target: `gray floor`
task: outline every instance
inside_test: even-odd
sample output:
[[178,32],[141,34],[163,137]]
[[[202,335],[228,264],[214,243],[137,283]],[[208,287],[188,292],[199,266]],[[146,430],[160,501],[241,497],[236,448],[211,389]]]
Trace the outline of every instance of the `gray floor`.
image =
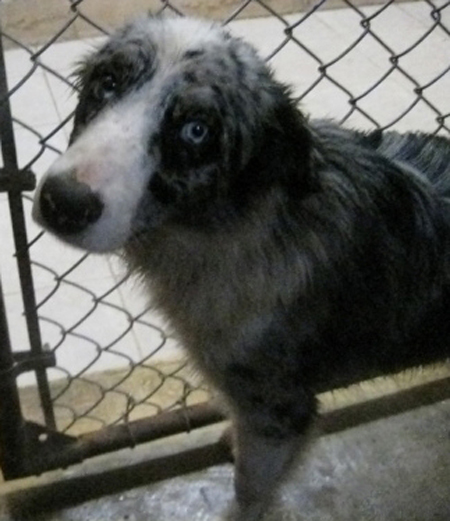
[[[450,521],[450,399],[440,403],[334,434],[318,438],[308,452],[307,457],[290,482],[283,489],[280,500],[267,517],[267,521],[384,521]],[[190,435],[180,436],[170,442],[160,442],[100,458],[67,470],[51,473],[41,477],[4,484],[0,508],[0,520],[67,521],[171,521],[179,520],[216,521],[223,519],[232,501],[232,465],[225,464],[158,482],[152,460],[181,449],[190,449],[187,457],[202,458],[201,447],[213,443],[221,431],[221,426]],[[170,475],[172,468],[165,468],[162,472]]]

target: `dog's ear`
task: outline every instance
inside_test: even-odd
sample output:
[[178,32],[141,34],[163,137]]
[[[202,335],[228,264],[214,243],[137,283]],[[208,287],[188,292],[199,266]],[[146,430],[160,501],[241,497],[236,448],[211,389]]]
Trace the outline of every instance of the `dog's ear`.
[[264,114],[254,152],[243,173],[240,177],[241,191],[246,192],[242,182],[254,193],[255,189],[263,190],[277,185],[285,187],[289,192],[297,197],[304,197],[316,188],[311,165],[311,136],[307,121],[290,96],[288,90],[280,85],[276,92],[276,103]]

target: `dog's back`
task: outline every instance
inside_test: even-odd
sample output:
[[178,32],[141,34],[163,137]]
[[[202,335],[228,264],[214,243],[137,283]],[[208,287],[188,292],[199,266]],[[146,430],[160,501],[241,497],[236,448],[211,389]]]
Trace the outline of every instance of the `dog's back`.
[[378,147],[378,151],[385,156],[402,164],[413,168],[428,179],[441,195],[445,197],[450,197],[450,141],[446,138],[439,136],[434,136],[422,133],[413,133],[401,134],[393,131],[383,133]]
[[407,170],[412,177],[416,175],[423,181],[427,182],[431,185],[430,191],[435,193],[440,203],[438,207],[440,212],[443,265],[443,290],[441,298],[429,310],[426,318],[420,325],[418,337],[414,338],[415,345],[413,351],[416,355],[416,359],[412,358],[411,363],[421,364],[425,362],[428,354],[430,361],[444,357],[443,353],[450,357],[450,322],[449,318],[450,308],[450,140],[444,137],[420,133],[407,133],[403,134],[393,131],[383,133],[377,149],[381,154],[400,165],[403,169]]
[[[420,134],[403,134],[377,131],[370,133],[348,130],[328,121],[312,121],[312,131],[316,160],[315,165],[319,188],[316,198],[318,210],[309,204],[309,216],[313,215],[312,223],[329,219],[322,237],[330,243],[329,260],[335,265],[333,278],[336,284],[328,291],[329,300],[318,306],[324,309],[328,306],[327,323],[321,330],[320,339],[322,358],[315,361],[321,365],[313,370],[316,388],[321,390],[424,363],[436,361],[450,355],[448,310],[450,306],[450,206],[447,196],[450,192],[450,141],[444,138]],[[339,249],[332,249],[340,242],[347,245],[345,257],[339,262]]]

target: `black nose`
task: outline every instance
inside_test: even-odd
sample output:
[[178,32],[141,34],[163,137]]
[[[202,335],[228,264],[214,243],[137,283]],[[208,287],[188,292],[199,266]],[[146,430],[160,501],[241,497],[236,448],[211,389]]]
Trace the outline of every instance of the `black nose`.
[[44,183],[41,189],[40,196],[40,212],[43,220],[48,227],[55,232],[63,235],[80,233],[100,218],[103,208],[103,204],[98,195],[92,191],[87,184],[81,183],[70,177],[62,174],[58,176],[50,176]]

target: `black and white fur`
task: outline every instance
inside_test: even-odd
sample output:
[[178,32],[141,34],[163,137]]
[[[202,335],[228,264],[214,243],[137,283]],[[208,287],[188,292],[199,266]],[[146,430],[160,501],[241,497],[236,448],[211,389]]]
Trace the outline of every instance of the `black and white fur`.
[[35,219],[64,240],[91,252],[121,251],[132,271],[141,275],[156,306],[160,308],[202,372],[225,398],[234,429],[238,520],[260,520],[270,498],[291,467],[316,412],[315,393],[417,364],[444,359],[450,355],[449,320],[450,145],[448,139],[420,134],[364,133],[344,129],[328,121],[309,121],[299,112],[286,87],[278,83],[253,48],[214,24],[197,20],[147,17],[126,26],[83,62],[79,70],[80,96],[70,148],[52,166],[37,190],[34,209]]

